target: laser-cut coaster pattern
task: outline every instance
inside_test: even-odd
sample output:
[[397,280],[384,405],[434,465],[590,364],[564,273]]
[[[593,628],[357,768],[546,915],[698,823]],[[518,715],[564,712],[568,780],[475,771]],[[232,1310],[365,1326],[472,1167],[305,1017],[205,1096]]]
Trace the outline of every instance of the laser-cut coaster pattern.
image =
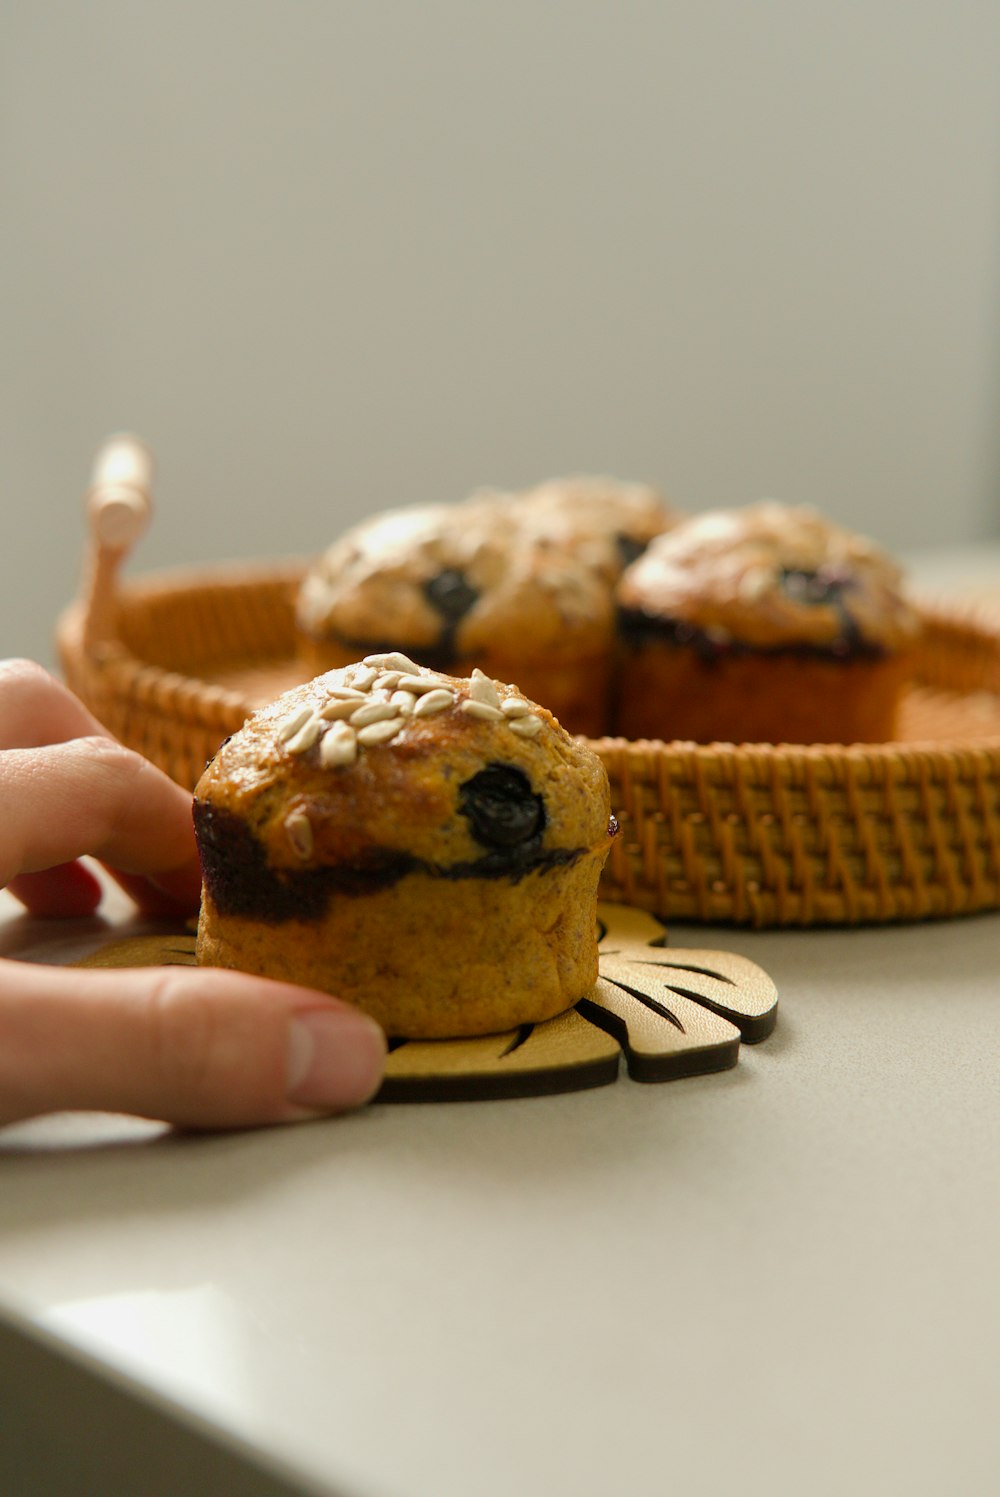
[[[653,1083],[728,1069],[737,1063],[741,1041],[757,1044],[774,1029],[778,993],[770,977],[756,964],[733,952],[668,947],[664,926],[647,913],[624,905],[600,904],[600,977],[591,992],[569,1011],[543,1023],[474,1039],[391,1042],[379,1101],[479,1100],[550,1094],[611,1084],[620,1074],[622,1056],[631,1079]],[[128,938],[110,943],[83,960],[81,965],[103,967],[195,964],[193,935],[184,931]]]

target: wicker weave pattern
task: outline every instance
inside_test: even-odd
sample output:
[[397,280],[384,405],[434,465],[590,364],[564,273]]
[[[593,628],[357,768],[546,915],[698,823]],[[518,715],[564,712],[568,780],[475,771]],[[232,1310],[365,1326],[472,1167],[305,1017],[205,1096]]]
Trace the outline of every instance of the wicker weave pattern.
[[[601,897],[628,902],[665,918],[758,925],[839,924],[946,916],[1000,907],[1000,634],[975,622],[930,614],[919,679],[939,691],[983,696],[985,732],[974,742],[899,743],[855,748],[814,748],[703,746],[603,739],[595,743],[611,777],[613,802],[623,825],[605,871]],[[224,737],[239,728],[255,704],[240,674],[289,664],[294,647],[292,598],[302,567],[290,565],[176,573],[133,583],[116,598],[114,638],[85,645],[85,608],[76,604],[60,621],[58,643],[66,680],[115,735],[156,762],[182,784],[191,788]]]
[[679,919],[733,922],[760,926],[847,923],[950,915],[996,907],[1000,901],[1000,758],[996,749],[945,750],[900,747],[875,753],[861,749],[724,749],[605,740],[597,745],[615,785],[623,832],[610,857],[601,894]]
[[294,596],[302,574],[301,563],[289,563],[282,567],[240,568],[231,572],[187,570],[137,582],[119,597],[117,637],[135,659],[173,671],[195,672],[244,661],[290,658],[295,652]]

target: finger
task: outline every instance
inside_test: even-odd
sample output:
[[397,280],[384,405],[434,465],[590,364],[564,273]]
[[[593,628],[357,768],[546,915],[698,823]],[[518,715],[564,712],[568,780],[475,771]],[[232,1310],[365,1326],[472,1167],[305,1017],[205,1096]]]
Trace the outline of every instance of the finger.
[[106,730],[71,691],[33,660],[7,659],[0,661],[0,748],[28,748],[93,735],[110,736]]
[[379,1084],[386,1049],[382,1033],[369,1018],[349,1005],[305,989],[230,972],[171,968],[92,972],[1,961],[0,966],[0,1123],[60,1110],[98,1110],[136,1114],[189,1127],[218,1128],[260,1125],[353,1108],[370,1099]]
[[185,908],[196,909],[200,891],[200,874],[192,824],[190,796],[146,760],[107,737],[96,736],[28,749],[12,749],[0,754],[0,804],[3,810],[3,845],[0,849],[0,885],[19,873],[38,871],[89,853],[128,874],[144,875]]
[[72,918],[89,916],[95,912],[101,902],[102,890],[99,880],[81,864],[75,861],[65,863],[37,872],[20,874],[11,879],[8,889],[33,915],[48,918]]
[[[41,747],[79,738],[111,736],[73,693],[34,661],[23,659],[0,660],[0,749]],[[140,875],[128,874],[109,866],[109,872],[146,914],[167,916],[190,912],[197,907],[199,880],[192,843],[189,853],[189,866],[179,881],[171,879],[167,889]],[[178,789],[174,797],[173,815],[180,820],[186,837],[190,824],[190,797]],[[79,913],[71,903],[65,908],[39,907],[29,899],[25,901],[34,914],[53,915]],[[74,892],[82,898],[82,880]]]

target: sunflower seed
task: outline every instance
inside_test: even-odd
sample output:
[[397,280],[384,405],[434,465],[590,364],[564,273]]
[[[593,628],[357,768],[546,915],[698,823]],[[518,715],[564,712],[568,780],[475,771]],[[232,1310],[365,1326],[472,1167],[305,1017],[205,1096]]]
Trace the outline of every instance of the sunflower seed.
[[367,703],[368,699],[361,693],[349,698],[343,698],[329,702],[325,707],[321,709],[319,715],[324,721],[329,722],[348,718],[362,705]]
[[311,823],[307,814],[301,809],[295,809],[289,813],[284,822],[285,831],[293,850],[304,859],[309,858],[314,851],[314,838]]
[[452,705],[455,699],[454,691],[444,688],[438,688],[419,697],[413,709],[413,716],[418,719],[435,715]]
[[442,688],[442,677],[426,674],[415,676],[402,676],[399,683],[399,689],[415,694],[421,694]]
[[402,673],[398,670],[386,672],[380,674],[375,684],[375,689],[391,692],[396,688],[400,680]]
[[363,658],[363,665],[371,667],[377,667],[383,669],[396,670],[409,675],[417,675],[421,674],[421,668],[399,651],[373,654]]
[[541,719],[533,715],[529,715],[509,720],[508,725],[510,730],[519,736],[530,738],[536,737],[541,731],[543,725]]
[[308,719],[312,716],[313,710],[311,706],[302,706],[280,723],[276,731],[276,738],[279,743],[285,743],[295,735]]
[[470,697],[463,701],[460,709],[463,713],[481,720],[502,722],[506,721],[500,708],[478,699],[474,699]]
[[413,714],[416,700],[413,694],[402,689],[398,689],[392,693],[389,700],[399,714],[405,717]]
[[343,722],[338,722],[324,736],[320,745],[319,756],[321,765],[325,768],[335,768],[354,762],[357,755],[357,738],[353,729]]
[[287,741],[286,746],[288,752],[294,755],[300,754],[312,747],[319,737],[323,727],[323,721],[317,716],[311,714],[294,735]]
[[479,668],[475,668],[472,673],[469,691],[471,700],[486,704],[499,710],[500,700],[492,680],[482,672]]
[[528,715],[532,709],[530,705],[524,698],[512,697],[501,702],[501,709],[505,717],[512,718],[522,718]]
[[365,725],[357,732],[357,740],[359,744],[369,747],[386,743],[394,737],[405,724],[403,718],[397,715],[389,719],[385,719]]
[[361,729],[368,725],[399,716],[396,708],[387,700],[372,700],[357,708],[350,717],[350,724],[356,729]]
[[378,671],[366,663],[363,667],[357,668],[351,684],[355,689],[361,692],[369,691],[373,683],[377,679]]

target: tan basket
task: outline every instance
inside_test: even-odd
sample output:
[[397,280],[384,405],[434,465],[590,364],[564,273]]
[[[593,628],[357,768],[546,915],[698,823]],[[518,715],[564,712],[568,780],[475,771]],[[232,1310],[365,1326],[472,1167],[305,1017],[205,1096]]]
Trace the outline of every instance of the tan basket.
[[[607,766],[622,834],[615,842],[602,885],[602,896],[650,910],[665,919],[768,925],[841,924],[948,916],[1000,907],[1000,631],[983,620],[928,609],[924,643],[894,743],[847,747],[728,746],[601,739],[592,744]],[[111,732],[191,789],[223,738],[240,727],[250,711],[302,677],[295,663],[294,597],[304,563],[290,562],[170,572],[118,585],[118,569],[148,520],[149,455],[133,441],[120,438],[102,451],[89,497],[91,545],[83,596],[59,620],[56,644],[67,681]]]

